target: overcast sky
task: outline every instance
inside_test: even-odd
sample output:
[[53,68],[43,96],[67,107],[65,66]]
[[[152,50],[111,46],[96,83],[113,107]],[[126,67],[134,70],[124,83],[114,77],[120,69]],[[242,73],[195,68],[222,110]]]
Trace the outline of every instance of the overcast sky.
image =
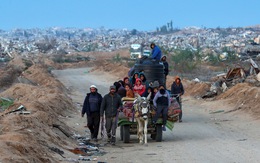
[[0,0],[0,29],[7,30],[18,28],[30,28],[65,27],[88,28],[98,28],[102,26],[106,28],[117,29],[125,28],[150,31],[164,25],[168,22],[173,21],[173,27],[180,28],[191,26],[206,27],[242,27],[260,24],[260,0],[162,0],[158,1],[154,0]]

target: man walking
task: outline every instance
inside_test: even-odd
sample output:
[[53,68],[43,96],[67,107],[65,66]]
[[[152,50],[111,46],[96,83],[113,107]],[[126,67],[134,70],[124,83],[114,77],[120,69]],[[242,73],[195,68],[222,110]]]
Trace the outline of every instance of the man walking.
[[100,115],[100,109],[102,101],[102,96],[97,92],[97,88],[95,85],[91,85],[90,87],[90,91],[85,98],[82,110],[82,117],[84,117],[85,112],[87,115],[87,125],[91,133],[91,139],[94,139],[92,140],[97,141],[98,131],[99,131]]
[[116,137],[117,120],[118,116],[118,110],[122,105],[121,101],[121,97],[116,93],[116,88],[113,84],[113,86],[110,86],[110,91],[109,93],[105,95],[102,101],[100,113],[102,119],[105,111],[106,124],[105,125],[107,133],[109,143],[111,142],[112,145],[115,145]]
[[168,107],[169,107],[171,103],[170,99],[170,95],[169,94],[165,88],[164,85],[160,85],[159,87],[159,91],[156,94],[153,100],[153,103],[156,108],[157,108],[156,110],[156,114],[153,120],[154,125],[155,124],[159,117],[162,112],[163,122],[163,131],[167,131],[166,130],[165,126],[166,124],[168,113]]

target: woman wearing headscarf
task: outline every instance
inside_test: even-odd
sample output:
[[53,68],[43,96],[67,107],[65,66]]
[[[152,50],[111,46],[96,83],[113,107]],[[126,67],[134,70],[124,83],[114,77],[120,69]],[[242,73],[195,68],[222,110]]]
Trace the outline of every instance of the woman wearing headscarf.
[[184,89],[180,78],[181,77],[177,76],[176,75],[175,80],[172,84],[171,87],[171,93],[173,96],[174,97],[175,97],[180,106],[181,112],[179,115],[179,122],[182,122],[182,106],[181,97],[184,93]]

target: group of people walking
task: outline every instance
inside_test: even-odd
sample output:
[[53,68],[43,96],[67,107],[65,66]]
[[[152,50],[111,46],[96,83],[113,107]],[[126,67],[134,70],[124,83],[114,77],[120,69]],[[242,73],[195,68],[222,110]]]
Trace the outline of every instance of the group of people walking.
[[[124,97],[132,98],[136,97],[137,94],[143,97],[147,97],[151,92],[151,100],[153,104],[156,108],[156,114],[152,121],[154,124],[162,113],[163,120],[163,130],[165,130],[165,125],[167,120],[168,108],[171,102],[170,99],[170,93],[176,98],[181,106],[181,100],[180,96],[184,94],[184,89],[180,77],[177,77],[171,86],[171,91],[169,92],[165,87],[165,85],[160,85],[158,81],[155,81],[151,86],[151,83],[147,83],[145,74],[142,72],[136,72],[130,77],[126,77],[122,80],[115,82],[109,89],[109,93],[103,96],[98,92],[97,86],[93,85],[90,86],[90,92],[86,96],[83,105],[81,115],[83,118],[86,113],[87,117],[87,126],[90,131],[92,140],[97,141],[99,131],[100,121],[104,122],[105,119],[105,127],[107,135],[108,142],[114,145],[116,141],[116,131],[117,125],[118,111],[122,109],[122,103],[121,99]],[[168,64],[166,61],[166,56],[161,57],[161,51],[155,44],[151,44],[151,48],[153,49],[152,55],[153,59],[161,58],[165,68],[164,71],[166,77],[168,74]],[[179,118],[179,122],[182,122],[182,112]]]
[[83,118],[86,113],[87,115],[87,127],[89,128],[91,135],[91,139],[95,141],[97,141],[98,133],[99,132],[100,120],[104,122],[104,113],[105,115],[105,123],[106,121],[105,127],[107,134],[108,140],[111,144],[115,144],[116,138],[115,139],[116,133],[116,129],[117,125],[116,120],[118,112],[118,110],[122,105],[120,94],[116,93],[116,86],[114,85],[110,86],[109,91],[108,95],[107,93],[102,99],[102,96],[97,92],[98,90],[96,86],[95,85],[91,85],[90,87],[90,91],[85,98],[81,114]]

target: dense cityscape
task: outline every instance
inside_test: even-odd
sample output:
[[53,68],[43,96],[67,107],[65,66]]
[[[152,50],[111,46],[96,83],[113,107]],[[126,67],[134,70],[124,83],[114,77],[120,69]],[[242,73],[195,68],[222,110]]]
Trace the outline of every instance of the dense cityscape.
[[56,27],[45,29],[15,29],[8,31],[0,30],[0,50],[1,58],[10,57],[14,54],[29,56],[35,54],[41,53],[54,54],[66,54],[74,52],[107,51],[113,51],[119,49],[125,49],[129,48],[131,44],[138,43],[144,46],[148,45],[152,42],[154,42],[165,49],[170,52],[176,49],[189,49],[195,51],[199,49],[205,55],[209,54],[220,55],[223,53],[223,49],[227,49],[234,52],[239,56],[246,55],[248,49],[256,48],[259,44],[260,36],[260,26],[253,26],[255,27],[239,28],[211,28],[189,27],[181,29],[175,29],[164,32],[157,31],[151,32],[123,29],[107,29],[103,27],[96,29],[86,28],[82,29],[72,28],[60,28]]

